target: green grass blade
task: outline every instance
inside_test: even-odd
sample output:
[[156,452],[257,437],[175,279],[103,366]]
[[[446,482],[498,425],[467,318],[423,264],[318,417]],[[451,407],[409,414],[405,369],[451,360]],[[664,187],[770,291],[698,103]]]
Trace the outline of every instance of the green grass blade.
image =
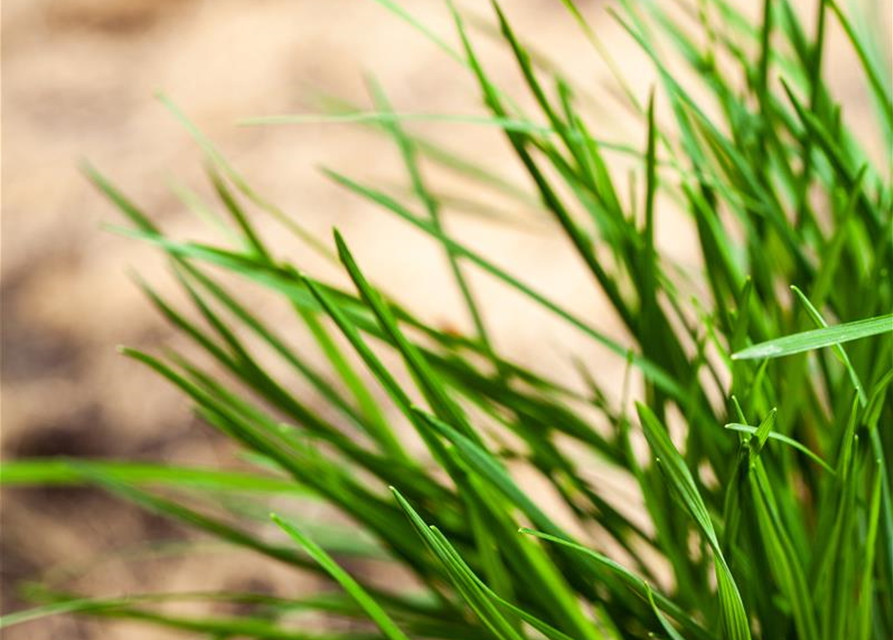
[[0,486],[70,486],[88,483],[90,474],[101,474],[123,483],[139,485],[167,486],[215,491],[233,491],[306,494],[307,490],[292,480],[241,472],[215,469],[112,460],[67,459],[55,457],[51,458],[19,459],[3,462],[0,466]]
[[685,640],[681,634],[671,625],[655,602],[651,588],[645,584],[649,602],[654,612],[662,627],[667,634],[670,640]]
[[436,556],[459,591],[463,599],[487,628],[500,640],[523,640],[521,635],[499,610],[495,604],[483,590],[477,581],[473,579],[471,571],[434,527],[429,527],[397,489],[391,488],[392,492],[401,508],[406,514],[416,531],[431,551]]
[[891,82],[888,73],[884,73],[878,68],[874,58],[870,55],[844,12],[835,0],[826,0],[829,6],[835,14],[854,48],[866,74],[875,97],[882,110],[884,116],[888,122],[893,122],[893,97],[891,97]]
[[272,513],[271,519],[281,528],[313,558],[318,563],[325,569],[327,573],[341,585],[367,613],[372,620],[390,640],[409,640],[377,602],[343,569],[319,546],[298,529],[294,524]]
[[715,571],[718,584],[719,599],[725,637],[729,640],[749,640],[751,636],[748,618],[737,586],[725,559],[713,526],[712,520],[689,469],[670,439],[665,427],[661,425],[651,410],[638,402],[636,406],[647,439],[662,471],[668,480],[671,487],[696,523],[713,550]]
[[[836,474],[835,470],[819,456],[805,446],[801,443],[789,437],[775,431],[769,431],[766,438],[777,441],[788,445],[801,452],[831,474]],[[753,435],[757,434],[757,427],[738,423],[730,423],[723,426],[727,429]]]
[[794,334],[757,344],[732,354],[734,360],[777,358],[844,343],[886,333],[893,332],[893,314],[875,317]]
[[[850,360],[845,349],[839,343],[832,346],[832,348],[844,365],[852,383],[856,390],[859,400],[863,407],[866,405],[868,400],[861,381]],[[792,289],[806,309],[814,323],[821,328],[826,328],[829,326],[820,313],[812,304],[803,292],[797,287],[792,285]]]
[[[642,578],[608,557],[591,549],[562,538],[546,533],[521,527],[520,532],[563,546],[585,555],[622,580],[624,584],[642,599],[647,599],[648,593],[648,585]],[[713,638],[700,624],[686,613],[684,609],[662,594],[652,591],[652,596],[660,608],[674,618],[695,637],[704,639]]]
[[802,567],[790,537],[782,522],[772,488],[761,462],[757,461],[755,471],[749,475],[752,490],[752,496],[762,540],[765,546],[770,568],[791,608],[798,636],[804,640],[819,640],[815,609]]
[[41,606],[6,614],[0,617],[0,629],[4,629],[57,615],[72,613],[88,613],[106,608],[111,608],[123,606],[129,603],[129,599],[115,600],[96,598],[83,598],[60,602],[56,602]]

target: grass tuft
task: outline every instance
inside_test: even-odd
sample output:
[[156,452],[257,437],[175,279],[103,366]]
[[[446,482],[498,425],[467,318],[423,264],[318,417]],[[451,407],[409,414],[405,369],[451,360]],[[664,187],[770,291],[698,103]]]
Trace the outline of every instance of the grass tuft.
[[[391,106],[384,88],[370,77],[371,110],[329,99],[320,113],[250,118],[252,126],[345,122],[371,127],[396,145],[408,179],[404,189],[378,187],[326,168],[323,174],[375,209],[406,222],[441,247],[473,331],[445,331],[383,293],[336,230],[333,245],[314,236],[259,194],[167,96],[159,97],[203,149],[221,216],[185,186],[176,192],[231,243],[174,239],[91,164],[83,172],[122,214],[128,225],[113,230],[164,252],[185,295],[177,305],[137,278],[151,303],[192,345],[160,357],[123,347],[121,353],[154,370],[189,396],[200,419],[238,444],[251,470],[192,468],[124,461],[47,459],[7,461],[0,477],[5,486],[91,484],[229,544],[334,581],[338,591],[306,600],[217,593],[217,599],[255,603],[242,617],[178,617],[158,605],[176,595],[94,598],[47,582],[30,593],[36,608],[0,617],[0,629],[62,614],[131,619],[204,637],[333,640],[347,635],[303,628],[294,611],[311,611],[357,630],[350,638],[505,640],[621,640],[660,637],[675,640],[878,640],[893,637],[893,509],[889,466],[893,440],[893,190],[889,156],[878,162],[865,151],[823,75],[829,29],[842,28],[876,111],[875,131],[889,143],[893,113],[888,62],[861,15],[830,0],[813,1],[816,20],[806,21],[788,0],[766,0],[754,25],[728,0],[666,3],[621,1],[609,11],[653,64],[659,82],[645,99],[637,96],[597,34],[601,16],[569,0],[560,1],[612,72],[622,107],[642,118],[639,141],[606,142],[560,67],[531,49],[495,0],[491,23],[522,75],[533,113],[522,110],[476,52],[477,26],[449,1],[460,48],[454,48],[396,0],[377,2],[426,37],[476,82],[487,116],[405,113]],[[492,214],[485,204],[440,191],[425,171],[433,163],[559,228],[627,333],[618,339],[448,230],[449,216],[457,209]],[[487,275],[573,328],[626,371],[621,396],[595,363],[574,360],[580,384],[559,383],[549,372],[524,367],[502,354],[470,272]],[[492,127],[505,137],[528,179],[516,185],[475,155],[434,144],[415,130],[429,122]],[[267,214],[344,271],[351,286],[337,288],[271,251],[256,224],[257,213]],[[669,202],[681,209],[697,241],[701,269],[685,269],[660,250],[655,231]],[[297,323],[275,327],[222,283],[221,269],[288,302]],[[292,498],[319,500],[349,519],[340,534],[309,517]],[[257,509],[276,497],[274,522],[296,546],[271,542]],[[277,358],[314,391],[314,400],[277,376],[269,358]],[[541,501],[519,477],[518,469],[535,472],[555,498]],[[407,574],[406,584],[371,579],[363,561],[374,561],[380,575]],[[607,470],[618,483],[594,480],[592,467]],[[407,429],[415,430],[424,451],[408,446]],[[293,347],[292,333],[302,332],[305,348]]]

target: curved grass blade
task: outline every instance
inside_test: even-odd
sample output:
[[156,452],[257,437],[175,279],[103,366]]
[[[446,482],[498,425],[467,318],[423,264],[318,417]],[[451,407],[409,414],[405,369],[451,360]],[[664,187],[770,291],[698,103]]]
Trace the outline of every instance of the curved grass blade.
[[656,604],[654,599],[652,590],[646,582],[646,590],[649,602],[660,624],[671,640],[685,640],[681,634],[673,627]]

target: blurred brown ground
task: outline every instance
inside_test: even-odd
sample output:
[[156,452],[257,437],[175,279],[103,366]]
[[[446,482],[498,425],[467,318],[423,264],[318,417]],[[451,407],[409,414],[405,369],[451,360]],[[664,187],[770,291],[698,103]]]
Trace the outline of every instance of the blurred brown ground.
[[[197,234],[199,226],[170,193],[170,183],[183,183],[207,195],[200,154],[187,134],[152,96],[159,88],[171,96],[266,196],[324,239],[333,225],[342,229],[372,278],[430,320],[467,327],[438,250],[418,235],[328,183],[313,167],[321,163],[360,177],[400,181],[399,163],[387,141],[354,127],[335,125],[273,128],[235,126],[242,117],[304,111],[317,91],[368,105],[362,74],[373,70],[399,111],[478,113],[477,90],[463,71],[417,33],[370,0],[4,0],[2,8],[2,449],[4,458],[57,454],[139,458],[201,464],[232,464],[231,448],[190,417],[188,403],[157,377],[114,352],[119,342],[149,348],[182,342],[159,320],[125,274],[134,267],[164,291],[172,289],[161,260],[148,248],[100,229],[100,223],[121,221],[77,171],[79,159],[88,158],[176,235]],[[183,535],[181,529],[90,490],[9,490],[2,500],[2,610],[21,607],[14,585],[62,563],[89,563],[147,538],[168,539]],[[511,212],[528,223],[513,232],[463,214],[450,217],[451,230],[516,269],[615,336],[623,337],[561,235],[530,212]],[[113,557],[64,587],[97,594],[219,588],[270,590],[287,596],[314,585],[239,554],[219,554],[151,563],[127,563]],[[565,376],[571,350],[607,377],[618,370],[605,354],[485,278],[472,278],[500,347],[512,357]],[[557,2],[552,0],[515,0],[502,3],[520,31],[595,96],[607,74]],[[509,176],[522,177],[498,133],[472,126],[415,125],[457,150],[468,149]],[[8,639],[169,637],[158,630],[57,618],[11,630]],[[595,2],[580,2],[584,10],[599,16],[598,30],[641,96],[653,77],[634,47]],[[869,116],[860,81],[837,33],[827,62],[839,95],[851,95],[847,116],[855,123]],[[661,250],[686,264],[695,265],[691,236],[669,210],[660,220]],[[616,100],[598,99],[589,111],[611,139],[641,140],[641,128],[617,116]],[[513,62],[480,36],[489,67],[509,91],[522,94]],[[408,2],[425,24],[454,43],[450,21],[442,1]],[[336,278],[274,224],[260,224],[283,254]],[[261,308],[271,315],[282,311],[272,306]]]

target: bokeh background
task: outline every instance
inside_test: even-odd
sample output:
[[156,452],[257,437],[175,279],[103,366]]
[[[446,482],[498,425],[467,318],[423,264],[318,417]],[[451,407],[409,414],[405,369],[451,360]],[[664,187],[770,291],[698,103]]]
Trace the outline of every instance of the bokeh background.
[[[260,192],[327,242],[332,225],[343,230],[364,268],[393,296],[431,320],[461,329],[468,326],[440,255],[432,243],[329,183],[315,168],[320,165],[394,185],[406,184],[389,141],[357,125],[237,126],[241,117],[316,111],[320,95],[338,96],[368,108],[364,74],[375,73],[398,111],[479,114],[478,93],[468,74],[411,28],[369,0],[3,0],[2,17],[2,457],[52,455],[119,457],[199,464],[233,464],[232,448],[190,416],[188,403],[158,377],[115,353],[121,343],[149,349],[184,344],[155,314],[126,274],[136,269],[163,292],[174,290],[162,261],[150,249],[101,228],[120,219],[79,173],[78,163],[88,158],[176,236],[213,238],[171,192],[186,185],[204,197],[210,193],[196,144],[152,95],[163,90],[199,125]],[[253,559],[216,550],[148,562],[141,555],[141,541],[192,539],[186,531],[90,489],[3,490],[1,583],[4,612],[24,606],[16,585],[48,576],[60,586],[94,594],[224,588],[295,593],[318,586]],[[609,335],[625,338],[560,233],[534,209],[510,208],[432,170],[436,188],[484,200],[512,221],[509,226],[461,210],[448,211],[450,230],[597,322]],[[506,0],[503,4],[521,34],[560,65],[591,98],[588,109],[597,131],[612,139],[644,144],[641,125],[624,115],[607,84],[608,73],[556,0]],[[603,378],[619,380],[620,364],[485,278],[471,277],[499,347],[512,357],[560,377],[569,377],[568,354],[584,358]],[[527,184],[498,132],[475,126],[417,123],[410,126],[455,149],[465,149],[506,176]],[[12,630],[8,639],[168,637],[159,631],[59,617]],[[645,96],[653,76],[635,46],[608,17],[602,1],[580,2],[639,95]],[[833,31],[826,66],[838,96],[845,96],[849,121],[870,121],[861,78],[839,32]],[[658,222],[660,250],[685,265],[697,266],[690,235],[679,214],[665,204]],[[261,226],[283,255],[336,281],[339,276],[274,223],[262,219]],[[490,69],[508,90],[522,94],[514,63],[481,28],[476,32]],[[422,21],[449,42],[455,42],[448,13],[440,0],[407,2]],[[464,2],[471,15],[490,16],[484,3]],[[255,303],[269,316],[283,312],[260,296]],[[889,6],[876,12],[889,22]],[[741,3],[751,12],[760,3]]]

